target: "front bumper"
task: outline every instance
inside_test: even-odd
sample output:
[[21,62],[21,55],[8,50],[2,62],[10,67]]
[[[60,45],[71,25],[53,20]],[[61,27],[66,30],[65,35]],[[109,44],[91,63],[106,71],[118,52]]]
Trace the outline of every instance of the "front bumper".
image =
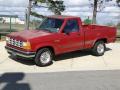
[[26,58],[31,58],[35,57],[35,54],[37,53],[33,52],[27,52],[18,50],[8,46],[5,46],[6,49],[8,53],[18,56]]

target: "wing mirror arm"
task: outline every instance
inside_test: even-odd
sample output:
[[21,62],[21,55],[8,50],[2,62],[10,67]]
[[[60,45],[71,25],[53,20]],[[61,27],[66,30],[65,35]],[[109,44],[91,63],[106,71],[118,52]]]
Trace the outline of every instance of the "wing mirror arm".
[[63,33],[67,35],[70,35],[70,32],[68,32],[64,31]]

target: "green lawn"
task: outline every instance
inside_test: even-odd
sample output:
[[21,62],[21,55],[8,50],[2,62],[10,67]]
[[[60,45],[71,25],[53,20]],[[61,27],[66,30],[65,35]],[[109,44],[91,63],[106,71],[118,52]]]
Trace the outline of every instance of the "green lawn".
[[[23,24],[24,25],[20,24],[12,24],[11,27],[11,31],[10,28],[10,24],[7,23],[5,24],[0,23],[0,32],[12,32],[21,31],[25,30],[25,25]],[[3,39],[1,40],[5,40],[5,38],[6,34],[4,34],[0,35],[0,37]],[[30,24],[30,29],[34,29],[34,25]]]
[[[12,31],[15,31],[24,30],[25,25],[24,27],[24,25],[16,24],[12,24],[11,27]],[[3,32],[10,31],[10,25],[8,24],[0,24],[0,32]]]
[[[25,25],[23,24],[24,25],[20,24],[12,24],[11,27],[12,31],[21,31],[25,29]],[[10,24],[4,24],[0,23],[0,32],[3,32],[10,31]],[[34,25],[30,24],[30,29],[34,29]]]

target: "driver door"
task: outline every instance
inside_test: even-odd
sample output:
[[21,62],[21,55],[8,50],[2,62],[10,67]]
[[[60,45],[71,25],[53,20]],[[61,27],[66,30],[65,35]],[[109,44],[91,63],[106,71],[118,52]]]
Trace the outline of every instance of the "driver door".
[[63,30],[63,32],[61,36],[62,36],[61,39],[61,47],[62,51],[69,52],[69,51],[73,51],[81,49],[83,46],[83,37],[80,33],[80,28],[79,23],[77,19],[69,19],[71,20],[67,20],[66,24]]

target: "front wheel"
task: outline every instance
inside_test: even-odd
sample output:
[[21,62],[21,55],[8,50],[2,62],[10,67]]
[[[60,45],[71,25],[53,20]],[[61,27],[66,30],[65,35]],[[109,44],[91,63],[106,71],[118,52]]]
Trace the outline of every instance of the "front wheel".
[[97,41],[92,49],[92,51],[93,55],[97,56],[101,56],[104,55],[106,46],[105,47],[105,43],[102,41],[98,41],[98,43]]
[[37,53],[35,59],[36,66],[37,65],[42,67],[50,65],[54,62],[52,62],[53,58],[53,54],[51,50],[47,48],[42,48],[44,49],[40,49]]

